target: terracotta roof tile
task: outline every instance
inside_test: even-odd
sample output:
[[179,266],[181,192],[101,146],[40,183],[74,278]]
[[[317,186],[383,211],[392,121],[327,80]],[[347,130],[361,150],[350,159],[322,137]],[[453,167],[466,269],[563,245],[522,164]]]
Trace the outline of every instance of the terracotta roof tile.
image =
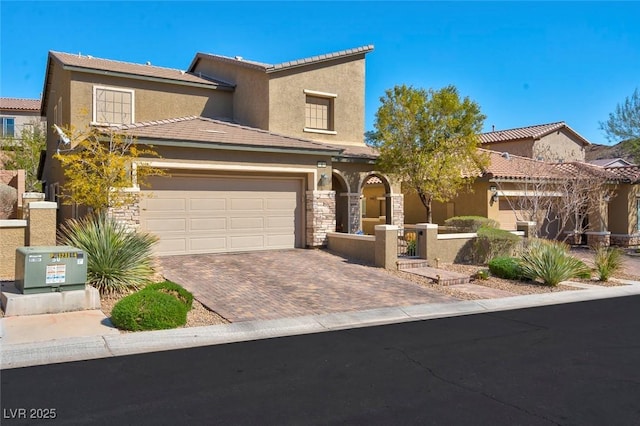
[[246,67],[260,70],[268,73],[275,72],[287,69],[331,60],[371,52],[374,48],[373,44],[354,48],[331,53],[314,56],[275,64],[271,64],[248,60],[239,56],[233,57],[207,53],[197,53],[188,70],[193,70],[198,59],[203,58],[213,59],[218,61],[237,64]]
[[40,109],[41,103],[40,99],[11,98],[0,98],[0,109],[8,110],[23,111],[39,111]]
[[537,125],[511,129],[494,131],[481,134],[480,137],[481,144],[531,139],[537,139],[556,131],[565,128],[582,140],[585,145],[591,144],[587,140],[568,126],[564,121],[559,122]]
[[104,71],[164,79],[169,81],[194,83],[216,87],[214,86],[232,87],[225,83],[214,79],[206,78],[180,70],[149,65],[133,63],[97,58],[87,55],[72,54],[50,51],[50,56],[56,59],[64,65],[87,69]]
[[605,169],[610,172],[616,176],[618,180],[625,182],[634,184],[636,183],[640,183],[640,166],[632,165],[633,166],[615,167]]
[[341,150],[337,147],[312,141],[285,136],[261,130],[224,121],[195,116],[191,116],[121,126],[116,129],[139,138],[185,142],[192,142],[217,145],[226,145],[298,150],[319,151],[326,151],[338,154]]
[[[512,179],[533,178],[553,178],[559,176],[551,164],[525,157],[494,151],[483,149],[479,151],[486,153],[489,157],[490,162],[483,174],[487,174],[494,178]],[[475,173],[476,176],[480,173]]]

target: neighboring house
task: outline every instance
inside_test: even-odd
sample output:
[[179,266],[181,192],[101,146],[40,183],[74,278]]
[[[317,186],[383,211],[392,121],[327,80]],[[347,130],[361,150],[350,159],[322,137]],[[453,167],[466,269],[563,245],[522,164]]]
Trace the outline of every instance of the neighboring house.
[[0,137],[5,138],[9,138],[20,139],[22,131],[25,126],[30,126],[36,123],[43,124],[46,118],[41,116],[41,103],[39,99],[5,98],[0,98]]
[[622,167],[631,166],[636,165],[622,158],[611,158],[607,159],[601,159],[588,161],[588,163],[607,168],[616,167]]
[[[210,253],[320,246],[326,244],[326,233],[338,229],[344,232],[356,232],[362,228],[361,199],[365,182],[375,175],[384,189],[385,223],[403,224],[403,199],[399,185],[374,169],[376,153],[364,144],[364,88],[365,56],[373,46],[359,48],[273,65],[202,53],[198,53],[186,71],[56,52],[49,52],[44,88],[42,110],[52,124],[75,127],[104,126],[136,137],[139,144],[152,144],[161,156],[150,160],[151,165],[168,170],[170,177],[151,178],[151,188],[131,188],[142,195],[140,202],[113,213],[118,217],[141,230],[151,232],[161,237],[156,251],[160,254]],[[59,162],[52,157],[62,145],[57,134],[49,128],[47,153],[42,176],[49,200],[57,200],[64,178]],[[60,205],[58,221],[62,221],[77,214],[71,206]]]
[[[577,214],[581,222],[580,227],[588,230],[589,243],[610,238],[612,244],[627,246],[640,244],[640,169],[636,166],[621,166],[621,162],[607,162],[603,165],[584,163],[584,152],[589,143],[564,123],[560,122],[491,132],[480,135],[483,148],[490,161],[486,169],[476,174],[476,179],[468,191],[464,191],[448,203],[432,203],[433,222],[443,225],[445,220],[454,216],[476,215],[498,220],[502,229],[515,230],[519,221],[526,220],[526,211],[520,209],[525,203],[524,197],[532,198],[532,194],[561,197],[562,191],[557,191],[547,182],[556,182],[573,177],[595,176],[610,184],[607,188],[613,194],[603,194],[603,201]],[[425,210],[417,195],[406,192],[405,197],[405,223],[410,224],[424,222]],[[567,236],[575,226],[570,222],[565,229],[547,228],[548,233]]]
[[480,137],[482,148],[521,156],[544,161],[559,162],[585,161],[585,149],[591,144],[562,121],[553,123],[503,130],[494,131],[481,134]]

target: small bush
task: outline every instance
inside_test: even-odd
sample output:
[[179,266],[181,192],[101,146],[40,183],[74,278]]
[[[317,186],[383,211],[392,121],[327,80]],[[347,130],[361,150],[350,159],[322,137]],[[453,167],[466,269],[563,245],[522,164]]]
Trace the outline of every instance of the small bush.
[[476,279],[481,280],[488,280],[490,276],[490,274],[489,270],[485,269],[484,269],[477,271],[474,276]]
[[504,256],[498,256],[489,261],[488,266],[491,273],[495,276],[501,278],[515,280],[522,280],[523,275],[519,259],[514,257]]
[[157,241],[156,237],[149,234],[130,231],[125,225],[109,217],[103,213],[88,215],[81,219],[71,219],[61,226],[60,235],[61,243],[83,249],[87,254],[87,283],[97,288],[101,294],[120,293],[130,289],[138,289],[149,283],[154,272],[152,262],[152,246]]
[[479,216],[457,216],[445,220],[445,226],[456,228],[459,232],[477,232],[481,227],[492,228],[499,228],[499,222],[495,221],[495,220]]
[[481,227],[477,232],[477,236],[475,244],[475,254],[477,263],[484,264],[490,259],[500,256],[509,256],[514,254],[521,241],[520,237],[508,231],[495,228]]
[[611,276],[623,266],[623,253],[621,249],[610,247],[600,247],[596,249],[594,258],[595,268],[598,275],[598,281],[608,281]]
[[169,281],[161,282],[147,285],[142,291],[156,291],[168,294],[174,297],[186,306],[188,311],[191,309],[193,301],[193,295],[188,291],[181,286],[173,282]]
[[569,254],[569,247],[567,244],[555,241],[537,240],[533,240],[523,255],[522,254],[521,265],[524,277],[534,280],[540,280],[546,285],[555,286],[562,281],[574,278],[586,278],[590,277],[590,270],[583,262]]
[[182,326],[186,323],[187,309],[186,305],[172,295],[158,291],[139,291],[120,300],[113,308],[111,314],[111,319],[114,325],[121,329],[133,331],[169,329]]

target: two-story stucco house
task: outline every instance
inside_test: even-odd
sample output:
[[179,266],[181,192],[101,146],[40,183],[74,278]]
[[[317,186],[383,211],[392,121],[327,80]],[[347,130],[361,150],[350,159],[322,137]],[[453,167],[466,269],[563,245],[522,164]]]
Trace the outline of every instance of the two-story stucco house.
[[[57,52],[49,52],[41,109],[51,124],[81,128],[88,126],[105,126],[136,137],[139,144],[151,144],[160,155],[149,162],[168,171],[169,177],[154,177],[149,188],[132,188],[140,194],[140,201],[114,214],[140,229],[159,235],[158,254],[210,253],[322,246],[326,241],[326,233],[338,229],[349,233],[361,229],[361,193],[373,175],[384,186],[386,223],[403,224],[403,199],[399,186],[374,170],[375,152],[364,144],[364,103],[365,57],[374,47],[366,46],[274,65],[198,52],[186,71]],[[48,200],[56,200],[64,181],[63,172],[53,156],[61,143],[59,136],[50,128],[43,174]],[[58,220],[62,221],[76,214],[72,206],[60,205]]]

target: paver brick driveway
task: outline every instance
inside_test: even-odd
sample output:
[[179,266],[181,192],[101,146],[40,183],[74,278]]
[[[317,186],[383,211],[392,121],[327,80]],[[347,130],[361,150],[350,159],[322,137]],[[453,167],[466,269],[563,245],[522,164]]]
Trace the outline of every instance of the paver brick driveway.
[[394,276],[380,269],[352,263],[345,259],[321,250],[290,250],[229,254],[216,254],[164,257],[160,259],[163,272],[166,278],[182,285],[193,293],[197,300],[207,307],[232,322],[270,319],[408,305],[456,301],[454,297],[447,296]]

